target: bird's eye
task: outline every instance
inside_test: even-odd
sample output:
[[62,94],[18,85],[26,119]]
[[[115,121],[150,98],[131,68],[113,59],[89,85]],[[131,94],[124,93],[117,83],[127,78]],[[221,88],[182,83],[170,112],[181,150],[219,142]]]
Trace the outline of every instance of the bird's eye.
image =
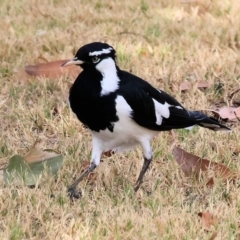
[[95,63],[99,62],[100,58],[99,58],[95,56],[95,57],[92,58],[92,62]]

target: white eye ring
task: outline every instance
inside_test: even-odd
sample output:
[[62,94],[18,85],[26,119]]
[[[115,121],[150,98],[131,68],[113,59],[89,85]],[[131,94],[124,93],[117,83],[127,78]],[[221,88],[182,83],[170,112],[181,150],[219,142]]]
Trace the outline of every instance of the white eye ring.
[[101,59],[95,56],[93,57],[92,58],[92,62],[95,63],[99,62],[100,60]]

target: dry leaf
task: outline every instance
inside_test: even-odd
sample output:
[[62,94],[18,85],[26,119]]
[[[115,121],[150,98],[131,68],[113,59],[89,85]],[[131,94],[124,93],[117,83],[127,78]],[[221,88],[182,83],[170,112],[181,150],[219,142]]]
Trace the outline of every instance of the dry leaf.
[[209,84],[206,82],[199,82],[195,83],[194,81],[194,85],[190,83],[189,81],[186,81],[180,84],[180,90],[183,91],[191,89],[195,85],[197,85],[197,88],[205,88],[209,87]]
[[213,177],[211,177],[206,184],[207,186],[212,187],[214,185],[214,181]]
[[240,107],[229,107],[225,106],[223,107],[222,107],[216,110],[208,109],[217,117],[221,117],[223,119],[227,119],[231,121],[235,121],[239,119],[236,118],[240,118]]
[[61,67],[63,63],[67,62],[69,60],[65,59],[67,60],[59,60],[51,62],[36,64],[38,65],[29,65],[25,66],[25,72],[29,75],[35,77],[41,77],[52,78],[50,79],[56,78],[62,75],[65,75],[70,76],[76,78],[81,71],[80,67],[75,65],[65,66],[67,67]]
[[44,170],[47,170],[47,175],[55,177],[59,169],[62,165],[63,160],[62,155],[58,154],[54,152],[44,151],[33,148],[23,157],[19,155],[15,155],[9,159],[8,165],[3,171],[4,180],[7,185],[14,181],[15,184],[22,183],[28,186],[36,185],[35,184],[42,175],[42,180],[45,178],[42,174]]
[[213,215],[211,213],[207,212],[200,212],[199,211],[198,216],[202,218],[201,219],[202,225],[205,230],[210,230],[212,225],[214,225],[215,224],[217,220],[215,216],[214,218]]
[[[203,159],[190,153],[189,153],[182,149],[178,147],[174,147],[173,151],[173,155],[175,159],[180,166],[182,170],[186,176],[194,175],[194,176],[198,177],[200,172],[203,171],[203,172],[211,169],[214,173],[214,176],[219,177],[224,180],[230,180],[235,178],[236,176],[229,168],[222,164],[221,164],[207,160],[208,159]],[[214,183],[212,178],[208,181],[207,185],[210,186]]]
[[105,157],[110,157],[115,154],[115,152],[110,150],[110,151],[104,152],[101,154]]
[[56,152],[45,151],[39,150],[35,148],[33,148],[29,150],[29,152],[22,158],[26,161],[24,162],[30,163],[39,162],[44,160],[45,159],[51,158],[56,156],[60,154],[54,153]]

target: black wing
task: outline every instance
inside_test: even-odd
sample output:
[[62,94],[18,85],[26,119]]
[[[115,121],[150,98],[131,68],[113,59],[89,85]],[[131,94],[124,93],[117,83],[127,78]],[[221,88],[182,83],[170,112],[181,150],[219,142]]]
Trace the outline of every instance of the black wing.
[[158,90],[150,85],[149,83],[125,71],[121,71],[119,74],[120,80],[120,87],[117,94],[122,95],[133,110],[132,115],[133,119],[140,125],[151,130],[164,131],[172,129],[183,128],[191,126],[197,124],[198,120],[195,116],[188,111],[176,100],[168,94],[162,90]]

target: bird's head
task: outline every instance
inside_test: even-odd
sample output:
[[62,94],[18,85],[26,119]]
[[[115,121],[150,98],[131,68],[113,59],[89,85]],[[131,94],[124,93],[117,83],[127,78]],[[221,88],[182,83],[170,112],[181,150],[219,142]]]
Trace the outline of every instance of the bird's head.
[[111,46],[106,43],[96,42],[92,42],[94,43],[87,44],[81,47],[77,52],[74,58],[68,61],[61,66],[77,65],[81,66],[84,69],[91,69],[95,68],[100,71],[101,71],[108,66],[111,61],[111,64],[115,63],[115,50]]

